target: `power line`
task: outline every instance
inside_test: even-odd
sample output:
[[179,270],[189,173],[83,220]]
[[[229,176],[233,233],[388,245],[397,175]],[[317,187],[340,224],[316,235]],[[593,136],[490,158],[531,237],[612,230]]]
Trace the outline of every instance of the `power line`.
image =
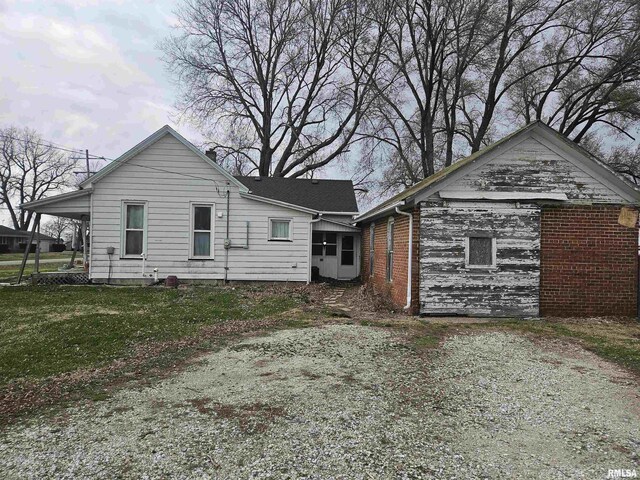
[[[5,134],[0,134],[0,137],[21,142],[25,144],[32,143],[39,146],[42,146],[67,152],[77,154],[83,154],[86,152],[81,149],[75,149],[47,140],[37,142],[27,139]],[[89,155],[90,160],[104,160],[113,161],[114,159],[108,157],[90,154]],[[70,157],[75,160],[85,159],[85,156],[81,157]]]
[[37,141],[35,142],[31,140],[10,135],[6,134],[0,134],[4,139],[10,139],[8,140],[18,141],[27,144],[31,143],[39,146],[43,146],[59,150],[77,154],[84,153],[79,149],[74,149],[57,144],[53,142],[45,141],[48,143],[42,143],[42,141]]
[[[17,137],[5,134],[0,134],[0,136],[9,139],[22,142],[26,144],[30,143],[76,154],[84,154],[86,151],[72,149],[53,142],[47,141],[47,143],[33,142],[27,139]],[[172,171],[156,167],[152,167],[147,165],[143,165],[127,162],[130,165],[157,171],[195,179],[203,180],[214,183],[217,192],[220,196],[220,186],[218,182],[210,178],[187,174],[180,172]],[[89,155],[89,159],[94,160],[106,160],[112,162],[118,162],[118,160],[107,157],[94,155]],[[85,159],[87,157],[84,156],[80,157],[71,157],[72,159],[77,160]],[[94,174],[97,172],[88,172]],[[87,173],[85,172],[77,172],[80,173]]]
[[185,177],[196,179],[203,180],[211,182],[215,185],[216,191],[220,196],[220,187],[217,181],[209,178],[177,172],[163,169],[156,167],[154,167],[127,162],[129,165],[136,166],[141,168],[145,168],[165,173],[168,173]]

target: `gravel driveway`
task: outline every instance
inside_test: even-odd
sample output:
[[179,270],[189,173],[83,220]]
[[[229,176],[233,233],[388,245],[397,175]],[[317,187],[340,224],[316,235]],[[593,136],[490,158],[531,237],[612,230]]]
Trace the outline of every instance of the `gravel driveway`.
[[353,479],[392,478],[606,478],[609,468],[639,468],[640,424],[636,385],[613,367],[582,351],[562,352],[542,348],[517,335],[498,333],[451,337],[426,360],[390,330],[352,325],[334,325],[324,327],[281,331],[265,337],[251,338],[204,358],[200,363],[168,380],[140,390],[124,390],[107,401],[66,410],[56,418],[44,417],[10,427],[0,435],[0,468],[2,478],[345,478]]

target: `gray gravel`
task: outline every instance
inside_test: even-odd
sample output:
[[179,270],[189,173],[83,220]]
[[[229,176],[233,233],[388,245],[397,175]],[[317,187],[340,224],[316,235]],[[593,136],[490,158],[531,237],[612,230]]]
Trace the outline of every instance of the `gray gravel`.
[[290,330],[247,340],[206,357],[203,361],[171,379],[140,390],[123,390],[108,401],[69,409],[56,418],[42,417],[8,428],[0,437],[0,471],[2,478],[311,478],[360,479],[383,478],[606,478],[609,468],[638,468],[640,445],[639,411],[634,388],[611,380],[613,370],[586,353],[571,357],[543,350],[522,337],[498,333],[453,337],[446,341],[429,365],[387,330],[351,325],[336,325],[319,328]]

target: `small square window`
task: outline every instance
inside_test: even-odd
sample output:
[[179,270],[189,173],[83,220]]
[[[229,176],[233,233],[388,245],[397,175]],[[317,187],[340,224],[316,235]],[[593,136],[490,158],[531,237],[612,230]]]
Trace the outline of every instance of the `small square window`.
[[467,252],[467,266],[472,267],[491,267],[495,266],[495,238],[489,237],[472,236],[468,237]]
[[291,240],[291,219],[270,219],[270,225],[269,240],[284,240],[286,241]]

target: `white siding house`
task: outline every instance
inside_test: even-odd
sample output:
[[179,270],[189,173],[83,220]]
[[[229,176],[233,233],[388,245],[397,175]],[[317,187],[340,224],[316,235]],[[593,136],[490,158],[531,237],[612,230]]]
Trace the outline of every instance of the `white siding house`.
[[[173,274],[181,280],[244,280],[308,282],[311,278],[311,240],[313,225],[322,220],[323,211],[253,194],[250,189],[197,149],[169,127],[165,126],[83,183],[80,190],[24,205],[23,208],[47,214],[87,219],[90,223],[89,276],[95,282],[138,281],[153,278],[155,268],[159,279]],[[353,211],[342,214],[345,223],[351,219]],[[291,182],[295,179],[282,179]]]

